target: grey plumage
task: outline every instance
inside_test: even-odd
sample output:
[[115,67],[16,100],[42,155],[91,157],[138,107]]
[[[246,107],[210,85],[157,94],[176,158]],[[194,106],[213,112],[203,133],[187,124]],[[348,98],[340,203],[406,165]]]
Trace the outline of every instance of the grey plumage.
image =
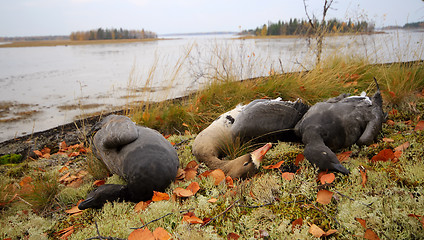
[[79,205],[80,209],[101,207],[106,201],[117,200],[124,200],[136,202],[149,199],[153,196],[153,191],[164,191],[175,178],[177,173],[179,162],[176,150],[172,146],[160,133],[152,129],[136,125],[127,117],[115,115],[110,115],[97,124],[95,128],[99,129],[93,138],[93,151],[96,157],[100,159],[107,167],[111,172],[120,176],[126,180],[127,185],[105,185],[101,186],[90,194],[86,200]]
[[372,98],[365,95],[348,97],[350,96],[344,94],[326,101],[318,103],[311,107],[295,127],[296,134],[300,137],[305,145],[305,157],[312,163],[316,165],[321,169],[333,170],[347,174],[350,172],[341,165],[333,151],[348,147],[354,144],[363,145],[370,145],[378,135],[382,128],[382,124],[385,120],[385,115],[382,109],[382,98],[377,81],[377,90]]

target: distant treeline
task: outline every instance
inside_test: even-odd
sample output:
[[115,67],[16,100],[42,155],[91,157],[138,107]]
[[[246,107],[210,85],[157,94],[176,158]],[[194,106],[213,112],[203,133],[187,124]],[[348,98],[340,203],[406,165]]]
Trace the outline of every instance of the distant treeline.
[[424,28],[424,22],[416,22],[412,23],[408,23],[403,26],[403,28]]
[[276,23],[269,22],[267,26],[265,23],[262,27],[258,27],[254,29],[243,32],[246,33],[253,34],[258,36],[275,35],[301,35],[314,34],[317,29],[324,29],[325,32],[331,33],[335,33],[360,32],[374,32],[374,24],[370,24],[365,21],[360,21],[354,22],[350,20],[346,22],[335,19],[324,21],[323,26],[316,18],[313,22],[315,28],[312,28],[309,21],[302,19],[298,19],[294,18],[289,20],[288,22],[284,21],[279,21]]
[[424,22],[420,21],[422,22],[418,22],[408,23],[403,26],[393,25],[395,26],[388,26],[381,28],[384,30],[389,30],[406,29],[420,29],[424,28]]
[[149,31],[145,31],[144,29],[140,30],[126,30],[121,28],[119,29],[104,29],[100,28],[96,30],[71,32],[70,36],[70,40],[76,40],[80,41],[85,40],[90,40],[123,39],[146,39],[157,38],[157,34],[153,32]]

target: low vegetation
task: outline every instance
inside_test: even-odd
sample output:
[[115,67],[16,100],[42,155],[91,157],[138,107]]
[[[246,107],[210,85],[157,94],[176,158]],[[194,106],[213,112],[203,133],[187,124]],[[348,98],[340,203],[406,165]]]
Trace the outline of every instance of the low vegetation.
[[[424,166],[423,161],[424,121],[424,72],[422,62],[371,65],[365,60],[347,57],[330,57],[308,72],[273,74],[266,77],[242,81],[216,78],[201,90],[181,99],[155,103],[147,103],[128,113],[137,123],[156,129],[165,135],[178,150],[181,168],[175,182],[163,193],[157,193],[151,202],[142,203],[119,202],[108,203],[101,209],[80,211],[74,207],[94,187],[106,183],[123,182],[116,176],[109,176],[103,165],[92,155],[87,143],[70,146],[63,143],[55,150],[41,149],[35,153],[39,158],[15,161],[11,155],[0,168],[0,239],[19,239],[24,238],[79,239],[96,238],[100,236],[127,239],[145,239],[141,236],[171,236],[175,239],[312,239],[318,237],[330,239],[422,239],[424,235]],[[191,152],[191,145],[196,134],[210,124],[217,116],[241,103],[246,103],[258,98],[273,98],[280,97],[286,100],[302,99],[309,105],[341,93],[359,94],[362,90],[372,94],[376,89],[373,78],[377,78],[383,93],[385,109],[388,114],[388,121],[383,124],[383,129],[374,145],[359,147],[355,145],[338,153],[343,163],[352,173],[347,176],[330,173],[320,173],[302,157],[303,144],[278,142],[267,154],[258,174],[249,179],[231,179],[217,170],[212,172],[204,165],[197,163]]]

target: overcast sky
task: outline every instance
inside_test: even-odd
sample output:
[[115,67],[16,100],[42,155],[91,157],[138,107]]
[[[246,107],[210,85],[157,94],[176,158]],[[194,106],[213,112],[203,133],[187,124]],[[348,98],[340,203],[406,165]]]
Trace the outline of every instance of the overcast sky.
[[[281,20],[287,21],[291,18],[306,18],[302,0],[0,0],[0,36],[68,35],[73,31],[96,29],[100,27],[105,28],[144,29],[153,31],[159,34],[220,31],[236,31],[240,29],[252,29],[269,21],[274,22]],[[402,25],[408,22],[424,21],[424,2],[420,0],[336,0],[333,4],[328,17],[336,17],[343,20],[348,18],[372,21],[376,23],[377,27],[392,25]],[[314,14],[319,18],[324,0],[306,0],[310,15]]]

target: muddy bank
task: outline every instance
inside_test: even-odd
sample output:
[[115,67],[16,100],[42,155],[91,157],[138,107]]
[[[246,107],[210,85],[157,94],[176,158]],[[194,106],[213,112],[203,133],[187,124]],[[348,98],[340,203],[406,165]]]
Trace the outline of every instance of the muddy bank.
[[52,149],[53,151],[58,150],[60,142],[65,141],[69,145],[75,144],[86,141],[86,134],[99,119],[110,114],[124,114],[126,110],[122,110],[103,115],[99,115],[79,120],[53,128],[5,141],[0,143],[0,156],[7,154],[21,154],[24,160],[28,157],[35,157],[34,150],[39,150],[45,147]]

